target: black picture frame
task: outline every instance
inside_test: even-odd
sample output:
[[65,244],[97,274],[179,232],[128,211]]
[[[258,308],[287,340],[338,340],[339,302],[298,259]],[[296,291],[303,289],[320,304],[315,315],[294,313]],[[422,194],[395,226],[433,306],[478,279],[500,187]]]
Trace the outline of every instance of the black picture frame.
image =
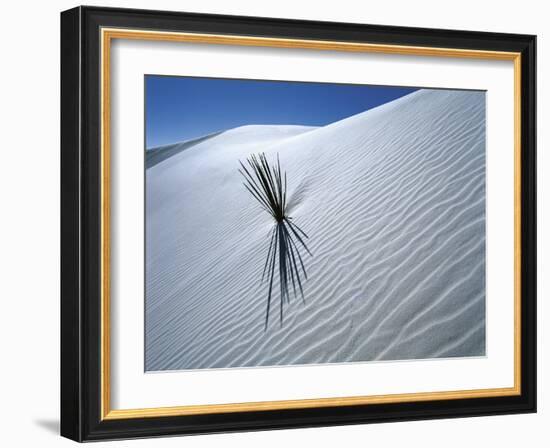
[[[525,35],[324,22],[92,7],[78,7],[61,13],[61,436],[80,441],[306,427],[536,412],[536,265],[536,36]],[[326,41],[357,42],[411,46],[513,52],[521,53],[521,305],[520,309],[521,331],[521,393],[514,396],[438,400],[398,403],[358,405],[140,418],[102,419],[101,402],[101,205],[100,100],[101,96],[100,31],[104,27]]]

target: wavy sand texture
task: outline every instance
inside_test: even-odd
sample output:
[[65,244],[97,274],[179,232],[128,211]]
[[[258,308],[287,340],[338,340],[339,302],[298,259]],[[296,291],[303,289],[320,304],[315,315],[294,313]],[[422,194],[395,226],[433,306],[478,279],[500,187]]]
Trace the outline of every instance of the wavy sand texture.
[[[421,90],[387,104],[324,127],[274,126],[247,126],[227,131],[189,147],[149,168],[146,173],[146,365],[148,371],[205,368],[213,368],[473,356],[485,355],[485,94],[481,92]],[[258,151],[274,159],[278,153],[288,175],[290,212],[296,223],[310,235],[308,246],[315,256],[307,259],[308,279],[305,285],[305,304],[298,298],[285,307],[283,327],[279,326],[276,295],[268,329],[264,331],[267,285],[259,285],[273,222],[244,189],[237,162]]]

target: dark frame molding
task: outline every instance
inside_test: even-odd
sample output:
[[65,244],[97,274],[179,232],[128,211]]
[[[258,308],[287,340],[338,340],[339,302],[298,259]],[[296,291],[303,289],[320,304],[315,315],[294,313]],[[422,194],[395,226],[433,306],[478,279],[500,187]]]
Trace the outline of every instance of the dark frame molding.
[[[150,437],[156,436],[372,423],[380,422],[536,412],[536,90],[536,36],[526,35],[323,22],[91,7],[78,7],[61,13],[61,435],[77,441]],[[374,43],[399,45],[515,52],[521,53],[521,367],[521,394],[516,396],[365,405],[152,418],[101,420],[100,333],[101,329],[100,310],[101,299],[100,270],[100,131],[100,27],[244,35],[248,36]]]

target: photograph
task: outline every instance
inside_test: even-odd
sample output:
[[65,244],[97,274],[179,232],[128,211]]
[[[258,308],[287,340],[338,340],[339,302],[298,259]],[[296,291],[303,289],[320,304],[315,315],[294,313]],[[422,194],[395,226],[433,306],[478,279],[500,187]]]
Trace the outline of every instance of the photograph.
[[[33,318],[58,331],[48,339],[30,337],[22,370],[33,372],[43,358],[57,362],[48,375],[59,376],[56,388],[44,388],[45,381],[30,381],[33,397],[45,391],[57,396],[59,434],[78,442],[152,438],[157,443],[182,443],[175,436],[215,434],[213,441],[242,443],[244,436],[225,433],[271,431],[253,436],[283,446],[368,440],[375,445],[392,446],[383,422],[399,426],[394,445],[448,441],[459,446],[533,444],[540,439],[540,338],[538,334],[541,269],[541,190],[537,153],[538,66],[537,52],[545,21],[528,7],[507,11],[476,4],[449,11],[431,7],[429,15],[407,3],[363,9],[356,4],[333,4],[329,13],[295,2],[266,8],[187,6],[185,12],[163,2],[153,9],[68,5],[56,14],[57,88],[39,87],[60,109],[57,121],[49,110],[32,123],[41,143],[49,131],[53,143],[8,152],[21,155],[21,162],[6,165],[60,178],[55,192],[61,275],[43,274],[59,281],[60,308],[38,302]],[[26,215],[8,221],[25,230],[24,239],[35,238],[43,183],[12,169],[27,187]],[[29,74],[43,60],[42,37],[22,53]],[[30,259],[17,238],[12,238],[28,278]],[[34,76],[18,93],[34,91],[43,78]],[[37,425],[52,426],[40,413],[45,401],[36,404]],[[530,417],[510,416],[509,431],[502,431],[504,414],[534,414]],[[59,143],[60,158],[52,158],[43,149]],[[28,284],[44,285],[44,281],[17,281],[22,292]],[[331,429],[342,425],[370,425],[365,429]],[[16,116],[23,103],[19,94],[12,108]],[[44,345],[57,349],[51,357]]]
[[145,372],[379,362],[486,356],[486,91],[479,90],[247,79],[213,78],[144,74],[145,177]]

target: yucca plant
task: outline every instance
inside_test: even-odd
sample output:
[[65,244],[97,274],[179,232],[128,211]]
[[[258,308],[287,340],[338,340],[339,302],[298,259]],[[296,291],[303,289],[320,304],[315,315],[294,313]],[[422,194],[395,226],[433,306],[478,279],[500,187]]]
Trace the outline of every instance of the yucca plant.
[[307,275],[303,259],[300,250],[305,250],[310,256],[312,255],[304,241],[309,237],[302,229],[292,221],[292,217],[287,215],[287,175],[281,171],[279,156],[277,153],[277,162],[275,166],[270,165],[264,153],[257,155],[253,154],[246,160],[248,167],[239,160],[241,168],[239,171],[245,180],[244,185],[248,191],[259,204],[274,220],[274,226],[269,237],[270,242],[266,260],[264,266],[261,281],[268,280],[267,305],[265,320],[265,329],[267,329],[273,292],[274,277],[277,271],[276,267],[278,263],[278,269],[280,288],[280,324],[283,325],[283,306],[285,302],[290,303],[290,286],[296,298],[298,290],[305,303],[302,276],[307,281]]

